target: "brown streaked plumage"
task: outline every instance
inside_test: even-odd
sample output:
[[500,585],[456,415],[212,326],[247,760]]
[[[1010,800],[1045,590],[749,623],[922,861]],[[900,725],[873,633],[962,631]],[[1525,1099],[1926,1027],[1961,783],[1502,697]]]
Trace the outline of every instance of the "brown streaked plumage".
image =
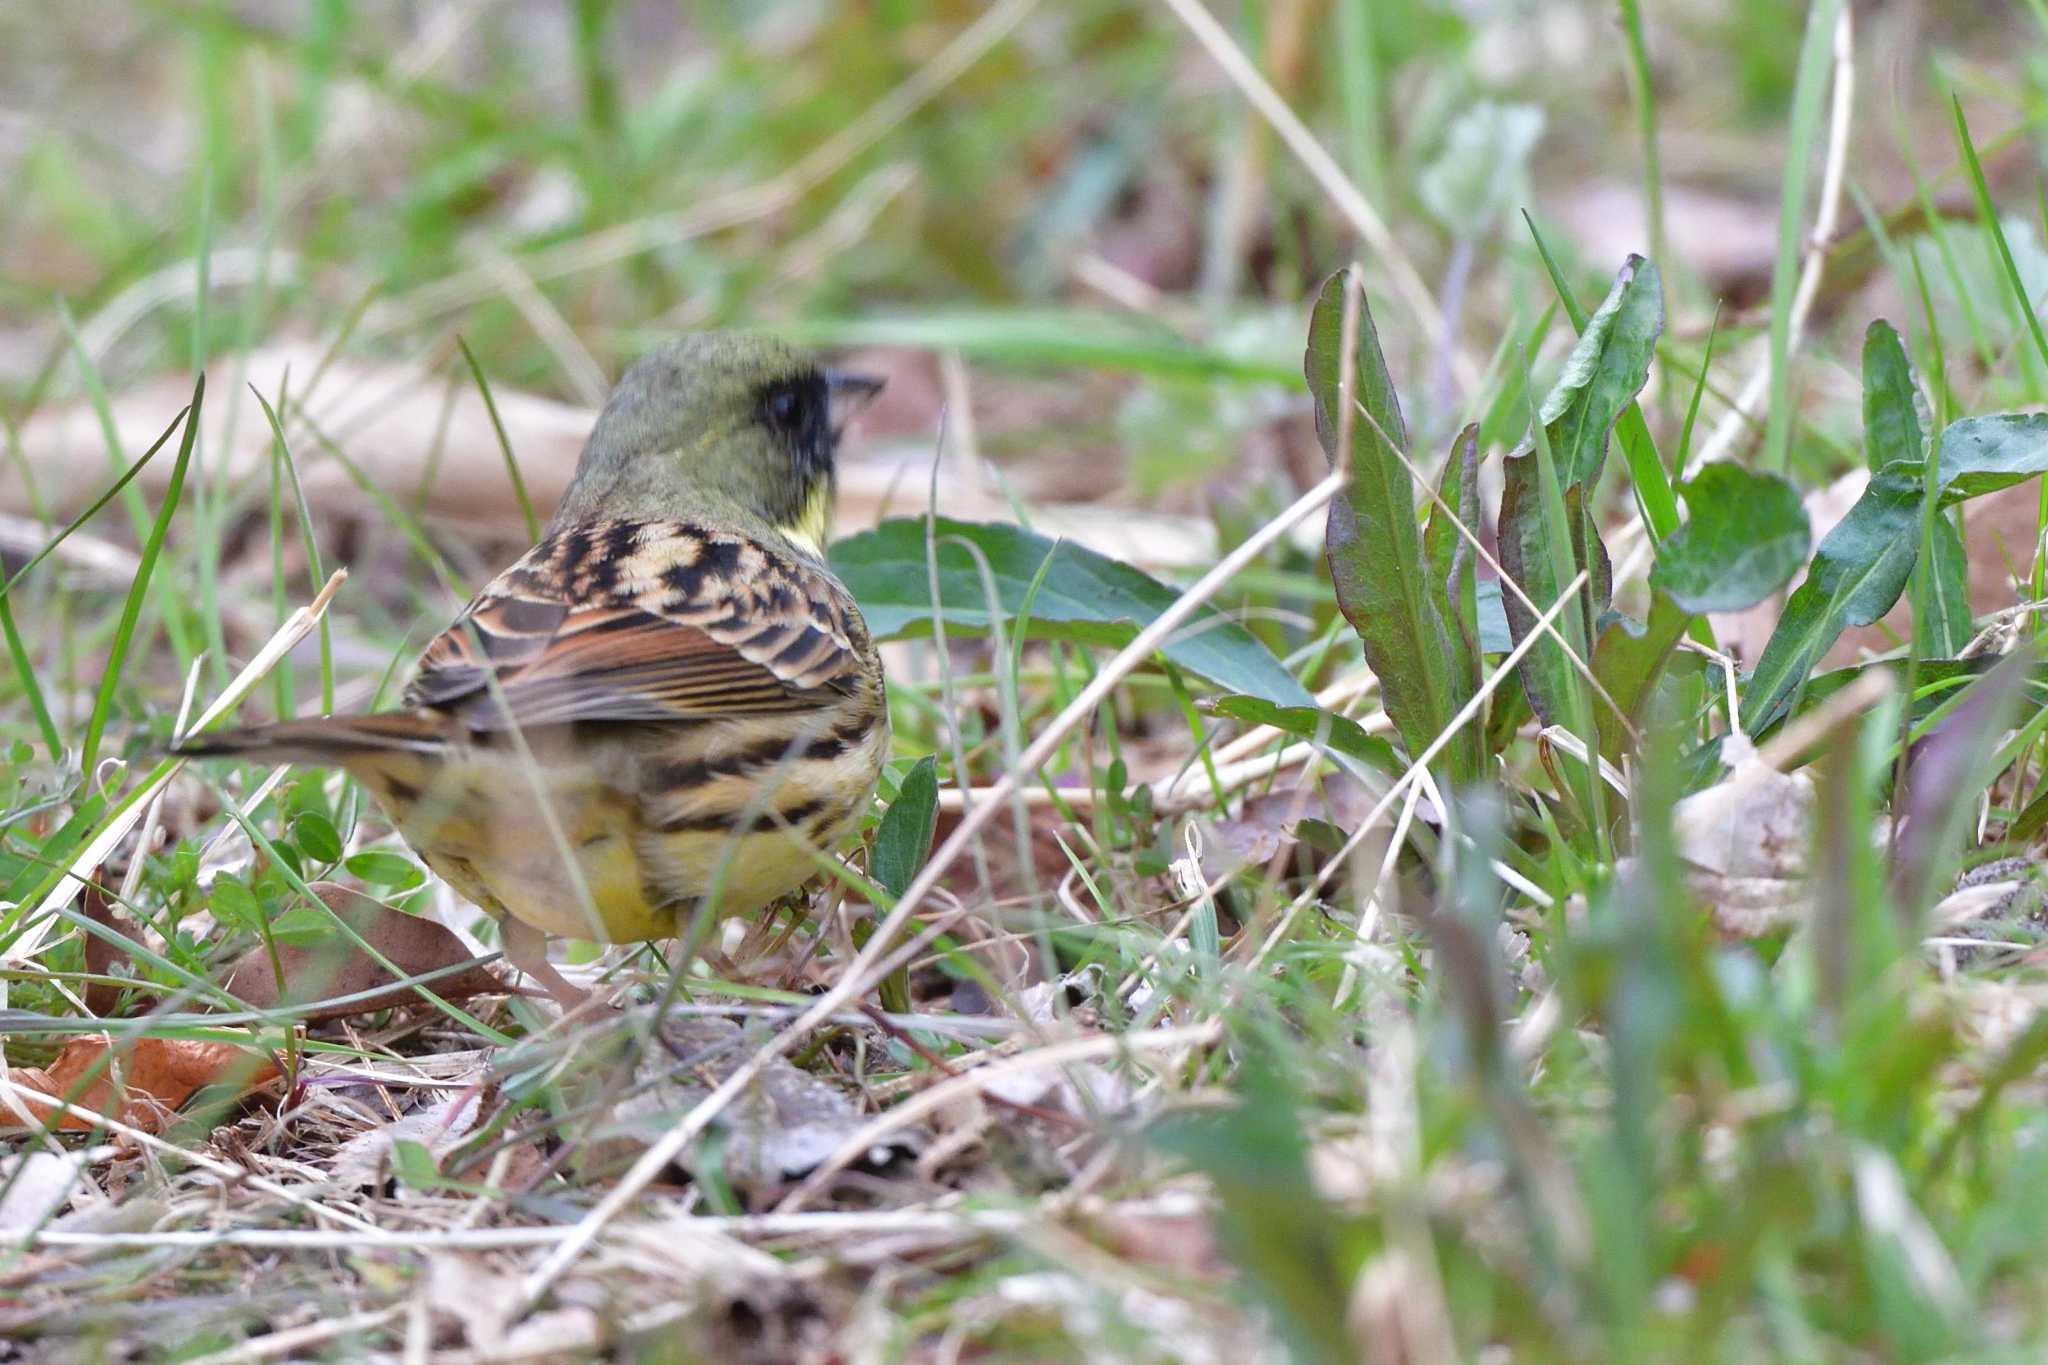
[[179,751],[340,765],[374,792],[403,836],[455,889],[505,924],[508,955],[560,995],[568,991],[546,962],[541,933],[626,942],[675,934],[706,895],[724,912],[752,910],[801,885],[860,818],[888,748],[888,722],[880,660],[855,604],[821,559],[837,432],[827,410],[835,387],[874,387],[836,380],[777,342],[712,334],[665,347],[627,373],[599,421],[558,515],[539,544],[494,579],[426,650],[398,713],[299,721],[195,738]]

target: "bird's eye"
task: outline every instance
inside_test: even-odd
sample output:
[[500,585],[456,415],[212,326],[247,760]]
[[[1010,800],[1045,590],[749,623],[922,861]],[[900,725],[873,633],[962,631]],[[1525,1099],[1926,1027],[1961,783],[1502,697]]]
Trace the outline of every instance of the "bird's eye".
[[800,396],[794,388],[785,386],[775,389],[765,398],[764,411],[769,422],[778,429],[786,432],[795,429],[801,403]]

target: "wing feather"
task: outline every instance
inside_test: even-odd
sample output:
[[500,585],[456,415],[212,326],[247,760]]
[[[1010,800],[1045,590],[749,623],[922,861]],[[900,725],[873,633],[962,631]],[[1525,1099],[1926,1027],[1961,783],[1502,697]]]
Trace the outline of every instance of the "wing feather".
[[771,714],[812,708],[855,690],[866,632],[844,591],[823,569],[752,537],[675,523],[618,521],[582,525],[551,535],[484,589],[450,628],[430,644],[405,698],[411,706],[442,710],[473,731],[592,721],[671,721]]

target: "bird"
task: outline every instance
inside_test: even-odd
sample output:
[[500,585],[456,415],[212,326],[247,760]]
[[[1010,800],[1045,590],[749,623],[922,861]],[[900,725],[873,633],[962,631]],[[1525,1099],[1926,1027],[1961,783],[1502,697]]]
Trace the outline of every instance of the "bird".
[[506,958],[569,1009],[589,999],[549,963],[551,935],[626,944],[685,933],[701,907],[723,915],[755,911],[802,887],[862,819],[889,750],[890,728],[881,657],[859,609],[825,559],[844,413],[879,392],[880,379],[826,368],[813,355],[767,336],[706,331],[666,341],[630,365],[606,400],[559,506],[536,545],[489,582],[427,647],[396,711],[291,720],[187,737],[176,754],[342,768],[374,796],[400,835],[439,878],[500,923]]

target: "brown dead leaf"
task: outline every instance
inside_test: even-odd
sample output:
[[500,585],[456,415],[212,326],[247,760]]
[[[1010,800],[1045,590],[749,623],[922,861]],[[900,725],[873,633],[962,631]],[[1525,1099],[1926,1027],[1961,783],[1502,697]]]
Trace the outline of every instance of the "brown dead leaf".
[[[161,1132],[177,1109],[199,1089],[216,1084],[232,1085],[244,1094],[279,1076],[280,1070],[269,1054],[235,1043],[174,1039],[145,1038],[115,1048],[111,1035],[103,1034],[72,1038],[49,1068],[10,1067],[7,1078],[15,1085],[68,1101],[72,1105],[152,1133]],[[94,1123],[76,1112],[63,1112],[55,1123],[60,1130],[89,1131]],[[46,1119],[56,1108],[17,1094],[15,1098],[38,1120]]]
[[329,1169],[336,1182],[349,1187],[376,1186],[386,1179],[388,1162],[397,1142],[414,1142],[427,1150],[438,1163],[462,1142],[472,1130],[489,1097],[485,1085],[471,1085],[428,1106],[379,1127],[358,1134],[338,1147]]
[[1722,932],[1750,938],[1803,918],[1813,900],[1808,867],[1816,789],[1806,773],[1780,773],[1759,758],[1754,747],[1738,733],[1724,741],[1723,758],[1731,767],[1727,779],[1680,802],[1673,815],[1679,852],[1689,865],[1687,884],[1709,905]]
[[[267,947],[255,947],[236,964],[225,983],[227,991],[256,1009],[289,1007],[376,991],[367,998],[306,1013],[309,1022],[363,1013],[422,1000],[414,987],[391,984],[402,979],[344,935],[336,934],[331,940],[311,947],[279,947],[278,956],[283,972],[282,989]],[[408,977],[420,975],[475,960],[457,936],[438,923],[388,907],[364,895],[334,883],[315,883],[310,889],[338,917]],[[446,1000],[505,993],[511,989],[481,964],[429,984],[426,988]]]

